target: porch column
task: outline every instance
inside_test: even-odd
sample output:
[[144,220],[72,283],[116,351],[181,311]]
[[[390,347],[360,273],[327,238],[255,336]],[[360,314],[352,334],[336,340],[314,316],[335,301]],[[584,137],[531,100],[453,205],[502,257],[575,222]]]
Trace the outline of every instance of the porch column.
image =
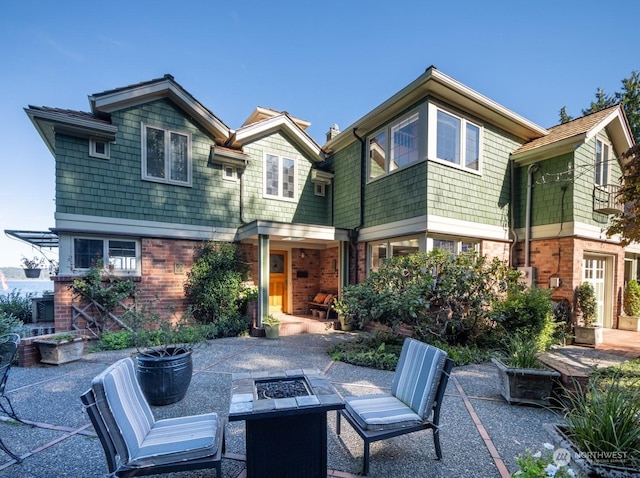
[[256,327],[262,327],[263,318],[268,314],[269,306],[269,272],[270,268],[269,259],[269,235],[258,235],[258,289],[257,320]]

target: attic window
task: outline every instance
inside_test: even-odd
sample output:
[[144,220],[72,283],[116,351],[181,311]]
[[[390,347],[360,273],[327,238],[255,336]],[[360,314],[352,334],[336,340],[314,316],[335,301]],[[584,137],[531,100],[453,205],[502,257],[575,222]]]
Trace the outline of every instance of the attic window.
[[110,146],[109,142],[101,139],[95,138],[89,138],[89,156],[104,159],[109,159],[110,155]]
[[237,175],[237,169],[233,166],[227,165],[223,165],[222,169],[223,175],[223,179],[229,181],[236,181],[238,176]]
[[324,197],[326,193],[325,190],[325,184],[320,184],[316,183],[315,185],[314,183],[314,193],[316,196],[320,196]]

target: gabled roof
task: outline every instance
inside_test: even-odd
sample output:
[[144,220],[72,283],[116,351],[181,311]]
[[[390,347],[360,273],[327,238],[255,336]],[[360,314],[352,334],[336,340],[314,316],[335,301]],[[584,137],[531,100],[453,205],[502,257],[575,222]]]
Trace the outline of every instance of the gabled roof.
[[572,151],[592,138],[605,127],[612,141],[615,152],[620,155],[629,149],[633,144],[633,137],[622,106],[619,104],[602,110],[553,127],[549,129],[549,134],[543,137],[535,139],[523,145],[512,154],[512,159],[520,164],[527,164],[540,159],[556,156]]
[[311,124],[310,122],[299,118],[296,118],[290,115],[285,111],[279,111],[269,108],[262,107],[258,106],[254,110],[243,124],[242,127],[282,114],[287,114],[302,130],[306,130]]
[[323,146],[324,150],[335,152],[356,140],[352,132],[356,129],[358,136],[364,136],[426,97],[432,97],[470,113],[526,141],[541,137],[547,134],[547,130],[475,91],[431,66],[420,76],[414,81],[331,139]]
[[174,80],[173,76],[166,74],[164,77],[124,87],[109,90],[88,96],[93,114],[108,114],[121,109],[149,102],[157,99],[168,98],[185,111],[207,130],[218,142],[223,143],[229,139],[231,131],[225,124]]
[[39,107],[30,105],[24,110],[45,142],[52,155],[55,155],[55,132],[83,137],[87,137],[91,136],[111,141],[115,140],[115,135],[117,132],[117,127],[111,125],[110,121],[92,113],[65,109],[46,107]]
[[278,131],[283,131],[292,140],[308,155],[316,162],[320,162],[324,159],[321,153],[321,148],[300,126],[294,119],[285,112],[273,116],[269,116],[260,121],[248,124],[236,130],[231,142],[232,146],[240,148],[245,144],[256,139]]

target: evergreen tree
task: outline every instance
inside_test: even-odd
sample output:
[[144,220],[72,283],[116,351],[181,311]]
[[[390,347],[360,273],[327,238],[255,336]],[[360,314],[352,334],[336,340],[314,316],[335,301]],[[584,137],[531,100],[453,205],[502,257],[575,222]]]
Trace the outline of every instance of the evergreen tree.
[[573,120],[574,118],[566,113],[566,106],[563,106],[560,110],[559,114],[560,118],[560,123],[563,124]]
[[618,234],[622,237],[622,245],[625,246],[633,242],[640,242],[640,197],[637,190],[640,186],[640,144],[637,144],[623,154],[623,158],[631,158],[624,164],[623,171],[624,180],[617,195],[619,201],[624,204],[624,213],[614,216],[607,230],[607,235],[612,236]]
[[609,95],[605,93],[604,89],[598,88],[595,95],[596,97],[596,102],[592,101],[589,108],[582,110],[582,114],[586,115],[600,111],[616,104],[616,95]]
[[640,143],[640,73],[637,71],[632,71],[630,77],[622,80],[622,91],[615,94],[616,100],[622,104],[631,128],[634,139],[636,143]]

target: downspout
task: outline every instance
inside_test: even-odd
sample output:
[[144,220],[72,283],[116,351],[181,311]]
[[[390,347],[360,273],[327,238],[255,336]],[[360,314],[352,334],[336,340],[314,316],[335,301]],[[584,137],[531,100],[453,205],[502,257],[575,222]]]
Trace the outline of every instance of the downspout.
[[248,224],[248,222],[245,218],[244,213],[244,173],[247,167],[248,160],[244,160],[244,166],[240,172],[239,170],[239,196],[240,194],[239,203],[240,222],[244,225]]
[[527,185],[526,208],[525,231],[525,267],[529,267],[530,262],[529,253],[530,255],[531,217],[532,180],[533,175],[538,169],[538,164],[533,164],[528,167],[527,173]]
[[364,139],[356,133],[357,128],[353,128],[352,132],[355,138],[359,141],[361,146],[360,151],[360,162],[361,168],[359,189],[360,191],[360,217],[358,226],[350,232],[349,236],[350,238],[350,246],[353,253],[353,257],[355,257],[355,262],[354,279],[356,284],[359,283],[359,275],[358,252],[357,247],[358,233],[364,221],[364,174],[366,174],[366,166],[365,162],[366,152],[366,144]]
[[518,237],[515,226],[515,166],[510,154],[509,162],[510,172],[510,226],[509,233],[512,238],[512,242],[510,246],[509,262],[511,267],[516,267],[515,251],[518,240]]

